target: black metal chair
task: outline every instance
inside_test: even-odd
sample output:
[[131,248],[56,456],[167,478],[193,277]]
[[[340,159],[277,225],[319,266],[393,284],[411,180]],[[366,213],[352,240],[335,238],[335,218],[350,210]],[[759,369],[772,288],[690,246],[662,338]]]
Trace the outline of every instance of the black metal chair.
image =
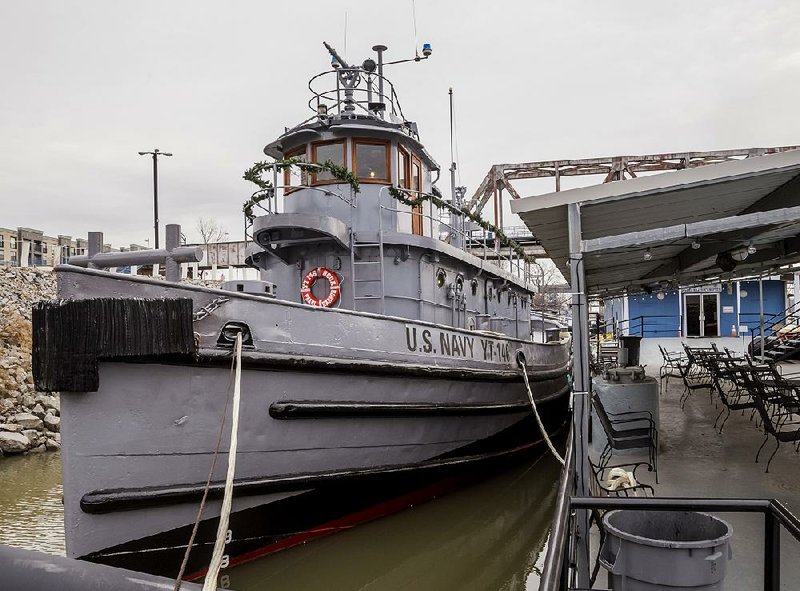
[[[589,465],[594,477],[590,484],[590,491],[593,496],[612,496],[623,497],[640,496],[651,497],[655,496],[654,488],[650,485],[642,482],[640,478],[636,473],[637,469],[643,466],[650,466],[645,462],[636,462],[601,466],[593,463],[590,459]],[[609,483],[609,478],[614,468],[620,468],[632,474],[636,484],[625,484],[615,487]]]
[[658,483],[657,457],[658,449],[658,433],[652,415],[649,411],[636,411],[617,413],[608,413],[598,397],[594,396],[592,402],[596,415],[604,430],[607,440],[606,445],[599,457],[598,466],[605,468],[610,466],[609,462],[614,450],[626,450],[644,448],[648,450],[648,464],[649,470],[655,472],[656,483]]
[[766,437],[756,453],[756,463],[762,450],[771,436],[776,440],[776,446],[769,458],[764,472],[769,472],[769,467],[777,452],[781,443],[790,442],[795,444],[796,452],[800,447],[800,387],[784,378],[773,364],[767,367],[753,367],[750,371],[753,386],[759,391],[754,397],[756,410],[760,416]]
[[722,409],[715,419],[714,428],[725,413],[724,419],[719,425],[719,434],[723,432],[724,426],[730,416],[731,412],[735,410],[751,410],[751,420],[756,409],[755,405],[753,388],[747,378],[751,366],[748,359],[733,356],[726,348],[724,356],[717,357],[710,366],[712,382],[714,388],[723,405]]
[[659,389],[661,393],[669,387],[669,377],[682,377],[682,366],[688,365],[688,358],[684,353],[667,351],[662,345],[657,345],[660,351],[663,359],[662,365],[659,370]]
[[710,372],[707,367],[706,361],[702,354],[707,353],[718,353],[716,347],[708,348],[689,347],[686,343],[683,346],[686,353],[687,363],[678,367],[684,384],[684,391],[679,400],[681,408],[684,408],[686,402],[693,391],[701,389],[707,389],[711,392],[712,386]]

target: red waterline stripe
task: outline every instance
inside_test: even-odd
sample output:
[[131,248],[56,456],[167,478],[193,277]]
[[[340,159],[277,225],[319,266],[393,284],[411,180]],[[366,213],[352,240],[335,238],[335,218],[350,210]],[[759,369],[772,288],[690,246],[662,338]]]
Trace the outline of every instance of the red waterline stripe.
[[[313,529],[298,533],[278,541],[241,555],[230,560],[229,567],[240,565],[272,553],[295,546],[308,541],[336,533],[341,529],[348,528],[385,516],[398,512],[417,503],[431,500],[440,494],[453,490],[461,482],[472,478],[468,475],[462,475],[445,479],[423,488],[377,504],[365,509],[317,526]],[[525,451],[541,443],[544,439],[540,439],[534,442],[522,445],[509,451],[507,456],[512,456]],[[194,581],[202,577],[207,573],[208,569],[204,568],[184,577],[188,581]]]

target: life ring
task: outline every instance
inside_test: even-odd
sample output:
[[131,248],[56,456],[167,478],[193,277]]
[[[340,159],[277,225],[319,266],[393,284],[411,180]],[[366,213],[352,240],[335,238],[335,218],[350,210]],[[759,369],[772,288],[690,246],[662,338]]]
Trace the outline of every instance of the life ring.
[[[321,267],[316,267],[311,270],[303,279],[300,290],[302,301],[308,305],[327,308],[331,307],[338,301],[340,293],[340,281],[336,273],[327,268]],[[320,299],[314,296],[311,289],[318,279],[323,279],[327,281],[328,285],[328,292],[325,298]]]

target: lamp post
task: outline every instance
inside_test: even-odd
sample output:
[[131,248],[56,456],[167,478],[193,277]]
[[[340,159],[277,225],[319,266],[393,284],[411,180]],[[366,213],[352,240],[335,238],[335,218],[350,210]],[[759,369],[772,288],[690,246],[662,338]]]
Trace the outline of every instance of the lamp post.
[[153,182],[154,204],[154,217],[155,249],[159,249],[159,229],[158,206],[158,170],[157,168],[158,156],[164,156],[171,157],[173,153],[160,152],[158,148],[155,148],[153,152],[141,151],[137,153],[140,155],[152,155],[153,165]]

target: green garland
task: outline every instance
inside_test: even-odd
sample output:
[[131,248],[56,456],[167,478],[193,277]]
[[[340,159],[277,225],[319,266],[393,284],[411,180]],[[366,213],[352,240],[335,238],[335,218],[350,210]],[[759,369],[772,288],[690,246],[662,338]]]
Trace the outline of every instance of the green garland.
[[519,243],[508,237],[504,233],[500,228],[485,220],[477,214],[472,212],[465,208],[456,206],[449,202],[431,193],[421,193],[417,198],[412,198],[398,188],[390,187],[389,192],[396,200],[406,205],[413,206],[421,205],[425,201],[430,201],[439,208],[443,208],[453,212],[464,216],[479,225],[484,230],[494,233],[497,239],[499,239],[502,246],[510,247],[521,259],[529,263],[535,263],[536,259],[525,252],[523,247]]
[[274,194],[274,190],[271,181],[264,179],[262,175],[276,167],[278,173],[289,167],[295,166],[305,172],[316,172],[325,171],[329,173],[337,180],[349,185],[355,193],[360,192],[360,185],[356,176],[346,168],[331,161],[327,160],[322,163],[308,163],[296,157],[273,162],[257,162],[243,173],[243,179],[253,183],[260,188],[243,205],[243,212],[246,218],[251,222],[255,219],[254,206]]

